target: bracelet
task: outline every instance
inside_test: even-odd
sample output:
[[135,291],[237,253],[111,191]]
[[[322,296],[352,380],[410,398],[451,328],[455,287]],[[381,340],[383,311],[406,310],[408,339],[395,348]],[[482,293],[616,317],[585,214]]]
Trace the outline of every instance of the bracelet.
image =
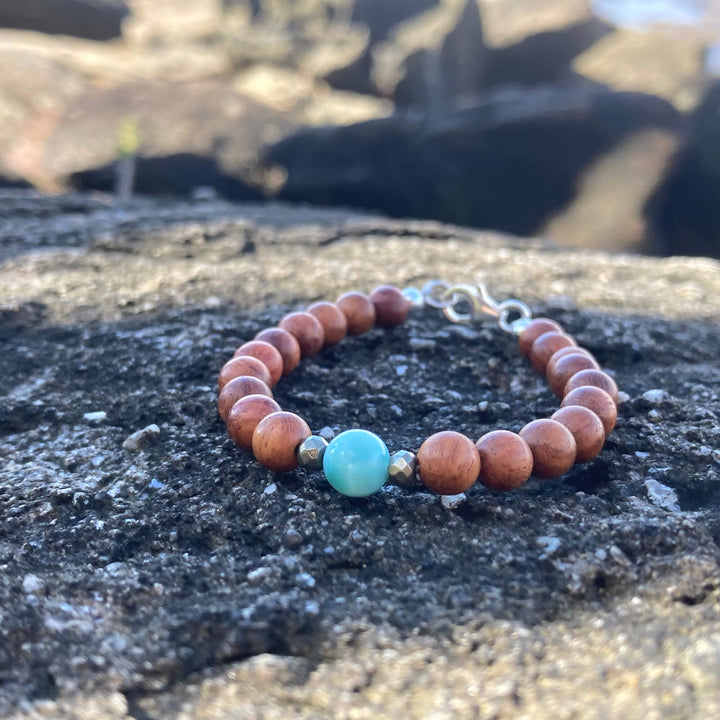
[[[290,312],[274,327],[265,329],[239,347],[219,373],[218,410],[234,443],[250,451],[265,468],[282,473],[299,467],[323,471],[330,485],[343,495],[364,497],[380,489],[388,479],[403,487],[425,487],[443,496],[466,492],[477,480],[490,490],[506,491],[518,488],[531,477],[552,478],[564,475],[575,463],[585,463],[598,456],[617,419],[618,387],[589,351],[581,347],[553,319],[532,317],[529,307],[514,297],[498,303],[481,283],[452,285],[435,279],[421,289],[380,286],[367,295],[359,292],[344,293],[335,303],[315,302],[304,312]],[[404,323],[411,308],[426,306],[441,309],[450,322],[467,323],[487,315],[495,319],[502,330],[518,337],[519,349],[538,373],[546,376],[552,391],[561,399],[561,407],[549,418],[532,420],[517,433],[495,429],[474,441],[457,431],[440,431],[427,438],[416,452],[401,449],[391,455],[382,439],[366,429],[349,429],[335,435],[328,427],[314,435],[305,420],[296,414],[281,410],[270,388],[296,368],[301,359],[313,357],[325,347],[336,345],[347,335],[360,335],[374,326],[388,328]]]

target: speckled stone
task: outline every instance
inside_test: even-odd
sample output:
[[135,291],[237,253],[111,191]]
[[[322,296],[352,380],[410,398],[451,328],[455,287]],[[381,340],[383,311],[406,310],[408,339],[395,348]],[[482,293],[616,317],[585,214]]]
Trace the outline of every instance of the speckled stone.
[[[717,419],[720,415],[720,268],[713,260],[579,253],[463,228],[301,207],[135,199],[120,211],[99,195],[41,196],[0,189],[0,390],[1,646],[21,649],[2,665],[0,717],[85,719],[290,717],[436,717],[556,720],[560,711],[579,719],[636,717],[720,717],[717,691],[720,614],[717,489],[720,484]],[[456,280],[461,266],[482,270],[495,296],[516,295],[559,322],[611,369],[624,395],[620,417],[600,456],[557,480],[534,480],[502,496],[474,486],[463,503],[448,508],[432,493],[389,486],[366,498],[341,497],[316,473],[273,474],[235,446],[216,414],[216,375],[239,342],[318,298],[334,298],[351,286],[366,292],[385,282],[420,285],[435,275]],[[403,327],[356,337],[303,363],[275,387],[279,404],[305,416],[312,428],[362,426],[379,433],[391,448],[414,448],[441,427],[475,438],[496,427],[514,431],[553,412],[558,404],[505,334],[480,324],[467,336],[450,331],[440,312],[415,308]],[[156,441],[135,454],[122,449],[125,438],[152,422],[162,430]],[[658,485],[675,493],[677,504],[656,505]],[[101,424],[83,419],[87,412],[107,413]],[[403,354],[406,374],[394,372]]]

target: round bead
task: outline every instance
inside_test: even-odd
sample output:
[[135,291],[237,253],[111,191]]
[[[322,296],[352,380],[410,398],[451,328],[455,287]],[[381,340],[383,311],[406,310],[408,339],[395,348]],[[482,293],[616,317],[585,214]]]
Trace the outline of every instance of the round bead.
[[497,430],[485,434],[475,443],[481,459],[481,467],[478,480],[490,490],[507,491],[518,488],[528,480],[533,468],[533,454],[527,442],[521,436],[506,430]]
[[317,318],[310,314],[305,312],[295,312],[287,315],[280,321],[279,327],[291,333],[297,340],[299,344],[301,353],[301,357],[311,357],[315,355],[322,349],[324,342],[324,332],[321,324]]
[[571,377],[568,381],[564,389],[565,395],[579,387],[590,386],[598,387],[608,393],[616,405],[618,404],[619,396],[618,388],[614,380],[608,374],[596,369],[587,369],[579,372]]
[[423,483],[431,490],[443,495],[453,495],[466,491],[477,480],[481,467],[480,456],[474,443],[464,435],[453,431],[443,431],[432,435],[424,441],[417,453],[418,466],[417,471]]
[[567,354],[555,362],[552,371],[547,372],[547,378],[551,389],[558,398],[562,398],[566,384],[571,377],[582,370],[589,369],[597,369],[597,364],[593,359],[581,354]]
[[381,327],[387,328],[402,324],[406,319],[410,309],[411,305],[407,298],[396,287],[388,285],[384,285],[376,288],[372,291],[369,297],[375,309],[375,324]]
[[533,343],[530,352],[529,358],[534,369],[540,374],[544,374],[549,360],[555,352],[563,347],[572,346],[576,345],[575,341],[569,336],[563,333],[555,331],[549,331],[539,336]]
[[243,397],[232,405],[227,418],[227,429],[232,440],[241,447],[249,450],[252,446],[252,435],[258,423],[269,414],[280,411],[282,407],[274,400],[266,395],[254,394]]
[[336,303],[346,317],[348,325],[348,333],[352,335],[358,335],[368,331],[372,328],[375,322],[375,308],[369,297],[363,293],[355,292],[349,292],[340,296]]
[[605,430],[606,435],[610,433],[614,427],[617,420],[617,408],[611,396],[606,392],[598,387],[590,386],[581,386],[569,392],[563,399],[561,403],[561,407],[565,407],[571,405],[578,405],[586,407],[596,414],[600,419]]
[[567,346],[562,348],[561,348],[552,355],[548,361],[546,368],[546,375],[549,375],[552,371],[556,362],[567,355],[572,354],[578,354],[583,355],[591,359],[596,363],[594,367],[599,368],[600,366],[595,357],[587,349],[576,346]]
[[328,445],[328,441],[318,435],[312,435],[307,438],[298,446],[297,451],[298,462],[300,466],[307,469],[316,470],[322,469],[324,453]]
[[419,483],[417,476],[417,458],[415,454],[405,450],[395,452],[391,455],[388,470],[388,475],[391,482],[401,487],[412,488],[418,487]]
[[283,358],[279,351],[270,343],[260,340],[255,339],[241,345],[234,353],[234,358],[246,356],[255,357],[266,365],[271,375],[271,386],[275,385],[281,377],[283,372]]
[[259,422],[252,436],[252,450],[256,458],[263,466],[274,471],[283,472],[295,469],[298,463],[296,450],[300,444],[311,435],[311,431],[305,420],[293,413],[281,411],[268,415]]
[[245,376],[249,376],[257,378],[269,386],[272,384],[272,376],[267,366],[257,358],[249,356],[236,357],[225,363],[220,372],[218,379],[218,387],[220,391],[228,382],[236,377]]
[[405,287],[401,292],[404,297],[408,300],[412,307],[422,307],[424,304],[424,297],[422,292],[419,288],[413,287]]
[[287,375],[293,371],[299,363],[301,354],[300,350],[300,346],[294,335],[280,328],[266,328],[257,334],[255,339],[266,342],[274,346],[279,352],[283,361],[283,375]]
[[227,421],[228,416],[233,405],[240,399],[246,396],[256,394],[264,395],[272,398],[272,392],[266,384],[257,378],[249,376],[240,376],[229,381],[220,392],[218,398],[218,412],[223,421]]
[[563,424],[551,419],[539,419],[528,423],[518,434],[529,444],[533,457],[533,466],[532,475],[541,478],[550,478],[559,477],[569,470],[575,461],[576,451],[576,445],[573,435]]
[[531,324],[533,322],[531,318],[525,317],[520,317],[510,323],[510,328],[515,335],[520,336]]
[[606,437],[603,425],[598,416],[587,408],[575,405],[560,408],[550,418],[566,426],[576,441],[576,463],[585,463],[595,458],[601,452]]
[[323,456],[323,469],[328,481],[336,491],[351,497],[362,497],[372,494],[382,487],[388,476],[389,452],[383,441],[376,435],[368,431],[360,429],[354,429],[341,432],[329,444]]
[[324,334],[324,346],[330,346],[338,344],[347,334],[347,321],[345,315],[335,304],[327,302],[316,302],[307,309],[307,312],[315,317],[319,321],[323,328]]
[[518,338],[519,349],[524,356],[529,356],[531,348],[535,340],[541,335],[547,332],[563,332],[563,328],[556,322],[546,318],[538,318],[533,320],[523,331]]

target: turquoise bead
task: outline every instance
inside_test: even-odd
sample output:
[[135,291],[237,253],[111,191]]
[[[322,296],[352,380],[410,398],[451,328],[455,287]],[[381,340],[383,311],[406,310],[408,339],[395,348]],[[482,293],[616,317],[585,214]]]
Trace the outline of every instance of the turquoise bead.
[[329,482],[338,492],[351,497],[362,497],[372,494],[381,488],[387,479],[390,458],[388,449],[384,443],[377,435],[363,429],[352,429],[340,433],[328,444],[323,457],[323,470]]

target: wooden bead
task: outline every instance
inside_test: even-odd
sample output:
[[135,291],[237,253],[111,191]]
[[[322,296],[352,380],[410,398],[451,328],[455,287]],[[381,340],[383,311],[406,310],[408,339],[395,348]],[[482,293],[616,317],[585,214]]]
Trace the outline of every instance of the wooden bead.
[[287,375],[295,369],[300,361],[301,355],[300,346],[294,335],[280,328],[275,327],[264,329],[256,335],[256,340],[266,342],[274,346],[279,352],[283,361],[283,375]]
[[443,495],[452,495],[464,492],[477,480],[481,467],[480,456],[473,442],[462,434],[452,431],[444,431],[432,435],[424,441],[417,453],[417,472],[421,480],[430,490]]
[[475,443],[481,459],[481,467],[478,480],[490,490],[507,491],[515,489],[525,483],[531,475],[533,464],[533,457],[531,449],[525,440],[518,435],[506,430],[497,430],[485,434]]
[[249,450],[252,446],[252,435],[257,425],[263,418],[272,413],[281,411],[280,405],[270,397],[258,394],[245,396],[233,404],[228,415],[227,422],[228,433],[234,442],[241,447]]
[[362,293],[356,292],[349,292],[340,296],[336,302],[337,305],[345,315],[348,323],[348,333],[351,335],[358,335],[368,331],[372,328],[375,322],[375,307],[368,296]]
[[561,358],[554,363],[552,370],[547,372],[547,379],[551,389],[558,398],[563,397],[565,387],[568,381],[572,376],[581,371],[587,369],[597,369],[597,363],[592,359],[584,355],[570,353]]
[[532,475],[541,478],[550,478],[559,477],[569,470],[575,461],[576,451],[576,445],[573,435],[563,424],[551,419],[539,419],[528,423],[518,434],[529,444],[533,457],[533,466]]
[[285,316],[279,323],[279,327],[291,333],[297,340],[300,347],[301,357],[311,357],[317,355],[322,348],[324,343],[324,333],[322,325],[317,318],[310,314],[305,312],[294,312]]
[[601,368],[595,357],[587,349],[577,346],[567,346],[562,348],[561,348],[552,355],[549,360],[546,367],[546,375],[549,376],[553,369],[556,362],[558,362],[563,357],[569,354],[581,354],[593,360],[596,368]]
[[283,371],[283,358],[279,351],[270,343],[257,339],[242,344],[234,353],[235,358],[246,356],[255,357],[266,365],[271,375],[271,380],[270,385],[273,386],[278,382],[282,375]]
[[243,397],[254,394],[259,394],[272,397],[272,392],[267,384],[254,377],[248,376],[241,376],[233,379],[228,382],[219,393],[218,402],[218,411],[221,418],[226,421],[232,407],[237,401]]
[[245,376],[256,377],[266,384],[271,386],[272,382],[271,373],[266,365],[257,358],[249,356],[235,357],[226,363],[221,370],[218,379],[218,387],[220,391],[228,382],[236,377]]
[[614,427],[617,419],[617,408],[611,396],[606,392],[598,387],[590,386],[582,386],[574,389],[567,394],[563,399],[561,403],[561,407],[565,407],[571,405],[578,405],[586,407],[596,414],[601,420],[605,430],[606,435],[610,433]]
[[554,353],[561,348],[576,345],[575,341],[569,336],[563,333],[555,331],[550,331],[539,336],[533,343],[530,352],[529,358],[534,369],[540,374],[544,374],[549,360]]
[[584,463],[593,459],[601,452],[606,436],[603,425],[598,416],[586,407],[573,405],[560,408],[550,418],[566,426],[576,441],[576,463]]
[[571,377],[568,381],[564,389],[564,396],[579,387],[588,386],[598,387],[608,393],[617,406],[619,399],[619,393],[618,388],[614,380],[608,374],[596,369],[587,369],[579,372]]
[[318,302],[311,305],[306,311],[318,319],[323,328],[324,334],[324,346],[330,346],[338,344],[347,334],[347,320],[343,312],[334,303],[326,302]]
[[387,285],[376,287],[370,294],[370,299],[375,309],[375,325],[386,328],[395,326],[405,322],[411,306],[410,301],[404,296],[400,290],[393,286]]
[[269,469],[279,472],[285,472],[295,469],[298,465],[298,461],[296,451],[299,444],[312,434],[310,428],[302,418],[293,413],[281,411],[269,414],[260,421],[254,431],[252,438],[252,450],[256,458],[261,464]]
[[546,318],[540,318],[532,320],[525,330],[521,333],[518,339],[519,349],[524,356],[529,356],[532,345],[539,336],[547,332],[563,332],[563,328],[556,322]]

